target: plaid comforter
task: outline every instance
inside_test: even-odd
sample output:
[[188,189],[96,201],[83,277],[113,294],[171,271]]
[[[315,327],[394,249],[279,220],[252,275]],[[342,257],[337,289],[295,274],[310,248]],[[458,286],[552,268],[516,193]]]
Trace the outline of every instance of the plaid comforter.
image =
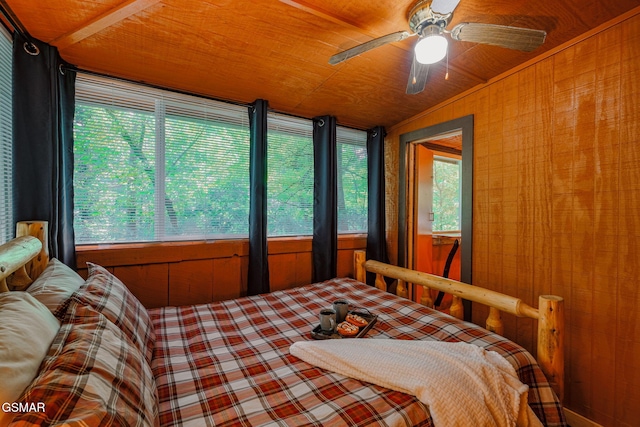
[[310,332],[317,325],[319,309],[332,305],[334,299],[347,298],[355,307],[363,307],[378,315],[378,320],[366,338],[431,339],[469,342],[500,353],[515,367],[522,382],[530,385],[529,404],[540,420],[547,426],[565,425],[560,405],[532,356],[513,342],[475,326],[458,320],[350,279],[335,279],[327,282],[269,294],[204,305],[155,309],[149,312],[156,334],[156,343],[152,365],[158,390],[160,425],[165,426],[245,426],[266,425],[297,426],[432,425],[428,409],[414,397],[315,368],[289,354],[289,346],[296,341],[311,339]]

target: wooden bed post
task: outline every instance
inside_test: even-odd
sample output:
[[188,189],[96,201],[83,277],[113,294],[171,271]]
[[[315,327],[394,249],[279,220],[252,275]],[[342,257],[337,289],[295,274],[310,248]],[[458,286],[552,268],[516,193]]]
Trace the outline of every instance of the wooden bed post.
[[17,286],[23,288],[29,285],[32,281],[25,271],[25,264],[38,255],[41,249],[41,242],[36,238],[32,236],[23,236],[12,240],[0,246],[0,292],[9,292],[11,287]]
[[404,298],[408,298],[408,289],[404,280],[398,280],[397,283],[396,291],[396,295],[397,295]]
[[376,274],[375,283],[376,288],[377,288],[383,291],[387,291],[387,285],[383,275],[381,274]]
[[504,326],[502,321],[501,314],[500,310],[494,307],[489,307],[489,314],[486,320],[485,328],[490,331],[494,332],[500,335],[504,335]]
[[430,288],[424,285],[422,287],[422,294],[420,299],[420,303],[430,308],[434,308],[434,302],[432,298],[431,297]]
[[48,241],[48,221],[21,221],[16,223],[16,237],[27,236],[32,236],[38,238],[42,243],[42,248],[39,254],[25,266],[26,272],[31,279],[34,280],[42,273],[48,264],[49,260]]
[[366,271],[364,265],[365,260],[366,262],[366,252],[363,250],[354,250],[354,269],[355,279],[363,283],[366,283]]
[[551,295],[541,295],[539,298],[539,307],[537,353],[537,359],[548,381],[562,403],[564,391],[564,305],[563,298]]

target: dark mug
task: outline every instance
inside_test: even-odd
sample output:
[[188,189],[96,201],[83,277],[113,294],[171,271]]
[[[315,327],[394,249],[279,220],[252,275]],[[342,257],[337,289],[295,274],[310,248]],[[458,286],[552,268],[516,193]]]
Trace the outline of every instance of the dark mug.
[[336,311],[331,308],[326,308],[321,310],[319,315],[320,321],[320,327],[323,332],[334,332],[336,325]]
[[336,314],[336,323],[338,324],[344,321],[349,310],[349,302],[345,299],[338,299],[333,302],[333,308]]

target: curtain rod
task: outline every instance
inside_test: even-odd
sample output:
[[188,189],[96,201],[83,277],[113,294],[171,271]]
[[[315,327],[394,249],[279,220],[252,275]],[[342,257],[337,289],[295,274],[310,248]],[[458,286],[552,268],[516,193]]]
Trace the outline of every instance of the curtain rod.
[[21,22],[8,5],[5,0],[0,0],[0,11],[8,22],[19,35],[26,40],[24,48],[26,52],[32,55],[39,55],[39,49],[33,41],[34,39],[26,29]]

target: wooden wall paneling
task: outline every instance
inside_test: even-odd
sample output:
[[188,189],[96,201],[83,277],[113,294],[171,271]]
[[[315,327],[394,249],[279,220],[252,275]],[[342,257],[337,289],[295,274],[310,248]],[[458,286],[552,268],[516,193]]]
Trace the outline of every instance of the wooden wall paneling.
[[636,47],[640,41],[640,17],[638,16],[624,22],[621,29],[623,43],[622,48],[620,102],[620,142],[619,185],[618,197],[619,203],[618,254],[617,319],[616,332],[617,340],[615,393],[618,398],[615,411],[615,420],[633,425],[640,417],[640,411],[637,404],[640,399],[640,364],[638,356],[640,352],[640,318],[637,307],[640,303],[640,289],[638,282],[640,267],[640,124],[640,106],[638,100],[640,96],[640,55]]
[[112,268],[114,275],[120,279],[140,302],[147,308],[163,307],[169,305],[169,283],[168,264],[164,263],[162,264],[154,264],[142,266],[125,266]]
[[[84,261],[91,261],[104,266],[112,272],[117,271],[127,277],[125,283],[132,289],[136,289],[137,295],[147,306],[178,305],[202,303],[238,297],[246,295],[248,259],[246,255],[246,241],[219,241],[217,242],[185,242],[152,244],[114,245],[108,248],[82,247],[78,249],[78,266],[84,266]],[[311,280],[311,238],[278,238],[269,242],[270,259],[275,259],[270,267],[272,289],[282,289],[294,286],[309,284]],[[366,235],[341,235],[338,240],[339,255],[338,266],[339,276],[353,276],[353,266],[352,255],[354,249],[364,249],[366,245]],[[155,280],[161,275],[158,270],[164,264],[168,270],[166,282],[167,292],[158,294],[154,288],[149,286],[149,278]],[[131,265],[131,258],[138,260],[142,259],[140,252],[150,257],[148,262],[137,265]],[[79,273],[86,278],[87,268],[78,268]]]
[[536,77],[535,98],[535,118],[534,129],[536,137],[534,148],[534,222],[534,283],[533,292],[538,295],[551,294],[551,270],[552,256],[551,225],[553,221],[552,212],[552,193],[551,188],[553,180],[552,157],[552,130],[553,117],[552,113],[553,85],[553,59],[547,59],[535,64]]
[[[524,69],[517,74],[518,100],[518,112],[516,118],[517,129],[512,129],[516,140],[517,190],[516,222],[517,226],[516,275],[516,295],[529,305],[536,306],[537,295],[534,291],[533,279],[534,269],[534,234],[533,229],[535,213],[534,193],[535,143],[535,94],[536,72],[534,65]],[[536,334],[536,328],[534,322],[526,318],[516,318],[516,335],[521,338],[520,344],[530,351],[535,352]]]
[[[311,252],[297,252],[296,255],[296,282],[300,285],[304,285],[312,283],[312,264],[313,264]],[[338,272],[341,268],[340,260],[342,259],[338,258]],[[351,258],[350,261],[351,266],[353,266],[353,258]],[[337,276],[340,276],[339,272]]]
[[240,261],[241,267],[241,273],[240,271],[242,287],[241,290],[240,297],[245,296],[247,295],[248,287],[248,278],[249,260],[248,256],[246,257],[241,257],[241,263]]
[[[490,96],[489,89],[485,88],[471,95],[476,99],[473,123],[474,128],[473,149],[474,158],[473,173],[474,177],[473,192],[473,282],[483,287],[491,287],[491,278],[494,273],[494,267],[491,263],[491,256],[489,252],[489,243],[492,238],[490,226],[491,214],[490,194],[491,190],[489,160],[490,152],[489,146],[492,139],[492,135],[489,123],[492,112],[489,101]],[[489,308],[474,303],[472,311],[472,320],[479,325],[483,324],[489,315]]]
[[296,253],[283,254],[269,255],[270,290],[274,291],[286,289],[296,286],[297,277],[296,270],[298,268],[297,263]]
[[207,260],[198,260],[173,263],[169,264],[169,278],[170,282],[169,293],[169,305],[176,306],[199,304],[212,302],[214,300],[213,291],[215,280],[213,259]]
[[384,150],[385,184],[385,208],[387,251],[389,256],[390,262],[397,265],[398,231],[398,200],[397,196],[399,193],[398,187],[399,163],[399,135],[397,132],[389,131],[388,135],[385,139]]
[[77,264],[80,269],[86,261],[94,262],[104,266],[140,265],[154,263],[166,263],[179,262],[185,260],[211,259],[215,258],[237,256],[248,256],[248,240],[221,240],[220,241],[206,242],[201,241],[141,244],[118,244],[105,247],[95,246],[82,246],[77,248]]
[[489,211],[488,234],[488,254],[491,260],[491,266],[488,272],[488,282],[492,284],[492,288],[497,291],[502,292],[503,276],[503,227],[504,223],[503,208],[503,137],[502,133],[503,119],[503,82],[501,81],[489,87],[489,103],[491,114],[488,119],[490,136],[489,145],[489,192],[488,205]]
[[[552,210],[552,194],[551,187],[553,179],[552,160],[552,139],[551,135],[553,86],[553,60],[548,59],[534,64],[535,76],[535,87],[532,101],[534,106],[534,114],[533,131],[536,138],[531,142],[533,150],[533,167],[532,172],[533,178],[532,187],[533,212],[531,217],[532,223],[533,242],[532,251],[532,265],[533,271],[531,289],[533,295],[540,295],[551,294],[551,286],[552,242],[551,238]],[[537,341],[533,341],[532,346],[535,352]]]
[[[575,116],[575,83],[574,76],[577,72],[573,67],[576,51],[575,46],[572,46],[554,56],[553,80],[554,84],[553,103],[554,120],[552,134],[554,143],[552,149],[553,180],[552,184],[553,198],[552,243],[553,255],[553,292],[557,292],[567,298],[566,311],[566,323],[572,327],[572,332],[577,332],[573,320],[574,299],[572,294],[573,266],[573,225],[574,219],[572,186],[573,182],[573,158],[576,137]],[[573,366],[578,363],[575,346],[581,343],[582,334],[568,336],[565,342],[565,351],[572,363],[565,372],[565,383],[570,384],[565,393],[565,404],[581,413],[585,413],[586,409],[581,402],[588,402],[588,397],[576,385],[576,378],[582,374]]]
[[354,277],[353,264],[353,258],[354,250],[350,249],[344,249],[342,250],[338,250],[337,271],[337,277]]
[[[519,178],[518,149],[522,135],[518,120],[519,104],[526,101],[519,99],[518,74],[513,74],[503,80],[501,92],[502,116],[501,132],[502,142],[501,146],[495,146],[496,150],[501,150],[496,154],[502,156],[502,176],[501,207],[499,215],[496,219],[502,235],[502,282],[501,286],[502,291],[510,295],[517,295],[518,291],[517,284],[517,276],[519,268],[518,261],[518,184]],[[505,336],[517,336],[517,319],[509,319],[504,326]],[[499,171],[496,178],[500,178]]]
[[[474,115],[475,136],[474,177],[474,282],[498,290],[512,286],[514,255],[516,287],[519,295],[557,294],[564,296],[568,331],[565,350],[567,358],[565,406],[605,426],[636,425],[640,415],[640,319],[637,308],[640,303],[640,108],[640,9],[633,14],[510,74],[518,77],[518,86],[508,74],[463,97]],[[443,117],[448,106],[439,106],[393,128],[389,132],[400,134],[423,127],[425,123]],[[518,321],[516,328],[506,327],[507,336],[526,345],[530,334],[529,327]],[[510,163],[516,160],[515,186],[511,181]],[[515,218],[516,245],[509,237],[515,232],[511,222]],[[514,149],[507,145],[513,139],[519,145]],[[474,322],[478,317],[479,308],[474,306]],[[516,189],[515,206],[510,204]],[[511,101],[517,96],[517,106]]]
[[[472,112],[474,116],[474,160],[473,205],[473,242],[474,246],[472,263],[473,273],[473,282],[483,287],[489,287],[489,271],[494,267],[490,264],[489,245],[490,236],[489,225],[490,221],[489,198],[490,187],[489,178],[490,174],[489,159],[489,145],[491,138],[491,133],[489,123],[489,118],[492,113],[489,103],[489,89],[485,88],[469,96],[475,99],[475,108]],[[472,318],[475,323],[482,324],[488,316],[489,308],[474,303],[472,310]]]
[[242,295],[246,289],[246,280],[243,281],[242,269],[243,261],[246,257],[228,257],[224,258],[213,259],[213,276],[215,279],[213,282],[213,301],[219,301],[237,298]]

